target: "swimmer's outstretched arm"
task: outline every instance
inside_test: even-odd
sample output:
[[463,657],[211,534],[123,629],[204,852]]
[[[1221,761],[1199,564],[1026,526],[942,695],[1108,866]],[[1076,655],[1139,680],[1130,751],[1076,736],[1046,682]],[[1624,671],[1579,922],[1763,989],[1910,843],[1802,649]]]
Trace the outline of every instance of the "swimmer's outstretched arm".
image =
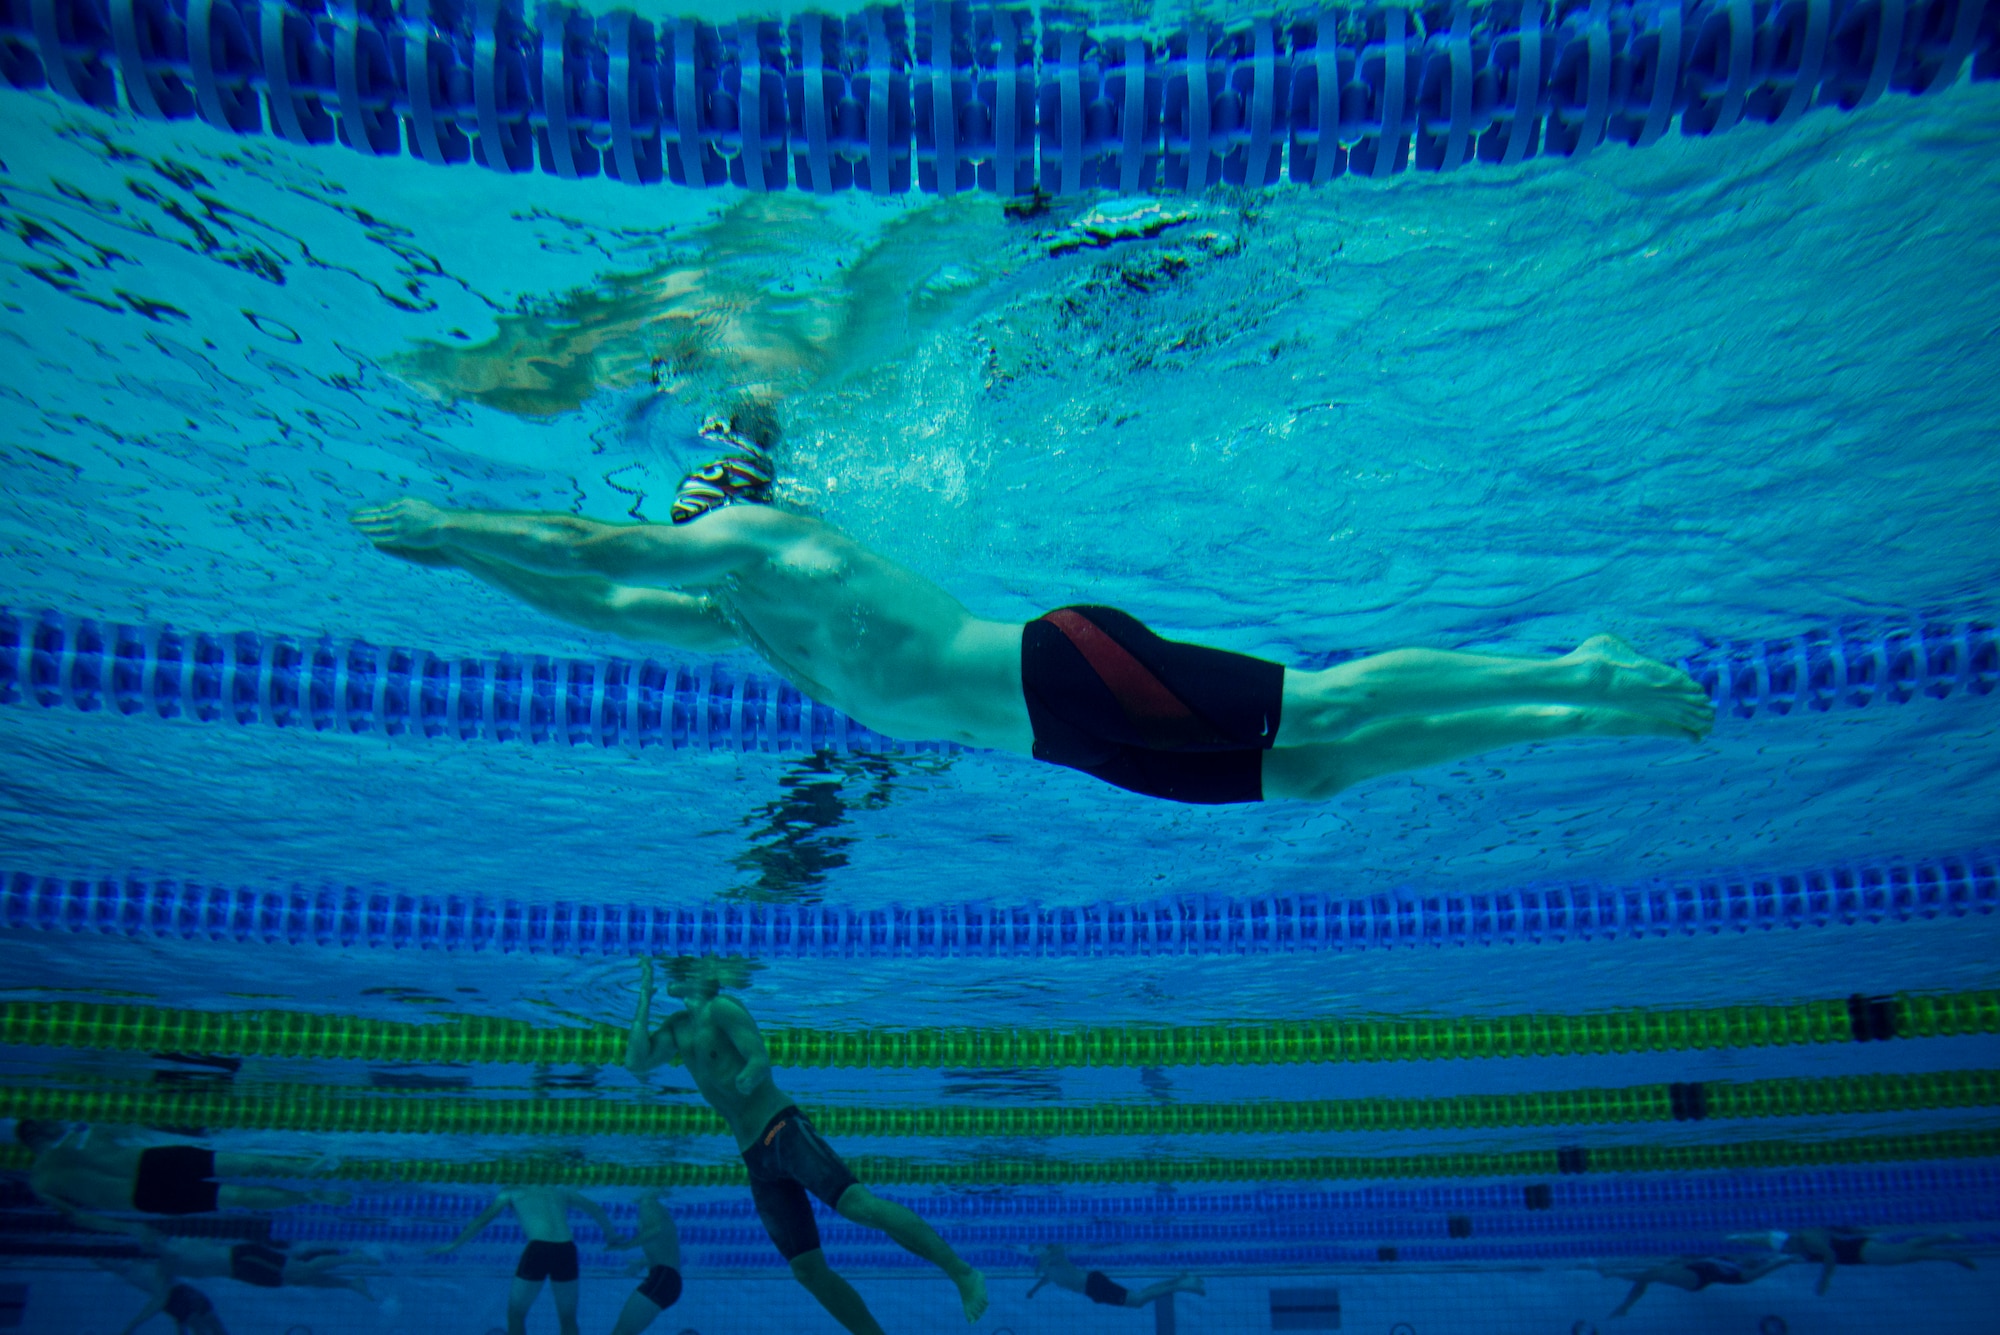
[[442,1255],[454,1251],[469,1242],[480,1233],[508,1207],[508,1196],[503,1192],[455,1238],[450,1242],[430,1250],[427,1255]]
[[742,646],[741,640],[711,597],[657,588],[622,585],[597,576],[567,578],[544,575],[474,555],[441,549],[450,563],[554,617],[582,627],[638,641],[660,643],[691,652],[722,653]]
[[568,1203],[591,1217],[599,1226],[607,1245],[614,1248],[624,1245],[618,1232],[607,1212],[597,1202],[577,1191],[569,1191]]
[[655,987],[653,960],[646,958],[641,960],[641,987],[640,996],[629,1034],[625,1067],[636,1077],[642,1078],[653,1069],[679,1061],[678,1046],[673,1036],[671,1020],[655,1033],[650,1026],[650,1009]]
[[702,587],[716,582],[764,553],[759,544],[745,537],[741,523],[648,524],[614,525],[558,513],[536,514],[443,509],[412,497],[355,511],[351,522],[379,546],[422,552],[441,548],[505,563],[530,572],[559,577],[600,576],[617,582]]

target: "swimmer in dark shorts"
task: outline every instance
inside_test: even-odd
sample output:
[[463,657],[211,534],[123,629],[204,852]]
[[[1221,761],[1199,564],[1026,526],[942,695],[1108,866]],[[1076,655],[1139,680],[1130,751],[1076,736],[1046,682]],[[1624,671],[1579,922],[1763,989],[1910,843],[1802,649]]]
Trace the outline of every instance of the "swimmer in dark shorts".
[[1188,1272],[1136,1291],[1111,1280],[1101,1271],[1084,1272],[1069,1259],[1065,1248],[1059,1245],[1045,1245],[1031,1250],[1038,1277],[1026,1296],[1031,1298],[1046,1284],[1079,1294],[1100,1305],[1139,1308],[1177,1292],[1205,1295],[1202,1280]]
[[[29,1177],[31,1188],[47,1203],[70,1212],[130,1211],[165,1216],[211,1213],[219,1209],[282,1209],[309,1203],[344,1204],[348,1194],[331,1190],[302,1192],[270,1186],[242,1184],[231,1179],[246,1177],[296,1177],[311,1173],[319,1161],[308,1158],[235,1154],[192,1144],[160,1145],[138,1129],[22,1119],[15,1124],[15,1138],[36,1155]],[[107,1228],[100,1220],[86,1220],[87,1227]]]
[[1951,1263],[1972,1271],[1978,1267],[1962,1250],[1950,1246],[1964,1241],[1955,1234],[1922,1234],[1902,1241],[1890,1241],[1854,1227],[1825,1229],[1775,1230],[1761,1236],[1775,1251],[1821,1265],[1821,1272],[1814,1291],[1826,1294],[1837,1267],[1858,1265],[1889,1266],[1933,1261]]
[[1698,741],[1713,725],[1713,707],[1693,678],[1603,635],[1558,658],[1534,659],[1403,648],[1308,672],[1225,650],[1164,639],[1116,608],[1066,606],[1023,624],[979,619],[941,588],[821,521],[774,505],[773,431],[753,440],[721,424],[709,433],[719,459],[687,475],[669,523],[609,524],[560,513],[446,510],[411,497],[357,510],[351,521],[382,552],[426,566],[457,567],[556,617],[595,630],[699,653],[751,648],[807,695],[889,736],[945,741],[1032,756],[1147,796],[1198,804],[1329,798],[1353,784],[1513,745],[1578,736],[1656,735]]
[[515,1212],[527,1237],[510,1289],[507,1320],[509,1335],[524,1335],[527,1315],[546,1281],[553,1294],[562,1335],[577,1335],[579,1255],[567,1217],[571,1208],[583,1211],[598,1224],[608,1245],[617,1246],[622,1242],[608,1214],[595,1202],[568,1187],[537,1187],[506,1188],[452,1241],[432,1250],[429,1255],[443,1255],[467,1244],[508,1208]]
[[1691,1292],[1697,1292],[1713,1285],[1741,1285],[1750,1283],[1790,1263],[1790,1257],[1759,1257],[1684,1256],[1653,1263],[1597,1263],[1592,1267],[1606,1277],[1633,1281],[1633,1286],[1622,1303],[1608,1315],[1615,1318],[1625,1316],[1652,1284],[1664,1284]]
[[165,1235],[145,1224],[120,1220],[104,1220],[105,1228],[132,1236],[151,1258],[150,1264],[167,1282],[194,1279],[228,1279],[260,1288],[301,1287],[348,1289],[374,1301],[363,1275],[381,1270],[380,1263],[361,1253],[324,1245],[295,1246],[287,1241],[227,1241]]
[[627,1300],[611,1335],[637,1335],[648,1328],[659,1315],[678,1301],[683,1290],[677,1228],[669,1212],[653,1192],[645,1192],[636,1199],[639,1226],[627,1244],[642,1248],[642,1255],[631,1266],[632,1273],[644,1272],[644,1280]]
[[985,1277],[962,1260],[928,1225],[906,1207],[881,1199],[860,1184],[808,1119],[773,1083],[768,1052],[754,1021],[740,1002],[719,995],[723,966],[711,959],[673,960],[674,979],[667,991],[686,1005],[654,1030],[650,1019],[655,983],[653,961],[641,961],[641,990],[628,1044],[626,1067],[639,1077],[662,1065],[684,1062],[703,1097],[723,1116],[741,1149],[759,1219],[798,1280],[845,1329],[858,1335],[881,1335],[881,1329],[857,1291],[826,1264],[808,1192],[848,1220],[882,1232],[907,1250],[941,1269],[955,1284],[968,1322],[976,1321],[988,1305]]

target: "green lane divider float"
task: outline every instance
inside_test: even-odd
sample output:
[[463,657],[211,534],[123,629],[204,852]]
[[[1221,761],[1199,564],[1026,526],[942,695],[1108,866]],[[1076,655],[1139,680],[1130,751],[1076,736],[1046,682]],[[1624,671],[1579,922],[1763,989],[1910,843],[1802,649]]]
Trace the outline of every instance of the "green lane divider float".
[[[1446,1154],[1382,1157],[1051,1159],[992,1158],[947,1162],[856,1155],[847,1161],[860,1180],[875,1186],[1037,1186],[1247,1182],[1314,1182],[1554,1177],[1560,1174],[1692,1173],[1991,1158],[2000,1157],[2000,1129],[1813,1141],[1763,1141],[1677,1146],[1627,1146],[1478,1154]],[[565,1184],[583,1187],[741,1187],[747,1182],[740,1161],[639,1165],[582,1161],[553,1155],[495,1160],[378,1159],[341,1161],[317,1175],[320,1179],[348,1183],[507,1184]],[[29,1158],[20,1146],[0,1146],[0,1169],[20,1171]]]
[[[815,1123],[829,1136],[942,1138],[1250,1135],[1453,1130],[1876,1113],[2000,1106],[2000,1070],[1964,1070],[1922,1074],[1653,1085],[1500,1095],[1175,1105],[1111,1104],[1068,1106],[823,1107],[813,1112]],[[722,1119],[705,1107],[602,1099],[477,1099],[375,1094],[309,1086],[282,1087],[251,1094],[163,1090],[156,1086],[71,1090],[38,1085],[0,1088],[0,1115],[113,1124],[195,1124],[218,1129],[336,1133],[678,1138],[727,1134]]]
[[[908,1068],[1248,1065],[1579,1055],[1822,1044],[1853,1041],[1857,1036],[1856,1002],[1853,998],[1791,1005],[1446,1019],[1338,1020],[1178,1027],[1104,1026],[1058,1030],[929,1028],[905,1030],[775,1030],[766,1035],[774,1064],[783,1067]],[[623,1060],[627,1033],[609,1026],[560,1028],[478,1017],[422,1024],[276,1011],[210,1013],[100,1004],[16,1002],[0,1007],[0,1044],[12,1045],[373,1061],[611,1065]],[[2000,1034],[2000,990],[1982,990],[1940,995],[1908,994],[1872,1001],[1873,1038]]]

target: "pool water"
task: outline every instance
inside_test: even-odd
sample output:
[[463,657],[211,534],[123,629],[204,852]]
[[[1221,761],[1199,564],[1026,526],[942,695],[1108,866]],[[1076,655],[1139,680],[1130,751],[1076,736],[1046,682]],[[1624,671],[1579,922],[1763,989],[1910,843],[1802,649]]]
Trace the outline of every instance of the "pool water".
[[[780,502],[828,520],[1002,621],[1081,601],[1126,607],[1163,633],[1312,667],[1403,644],[1543,656],[1609,631],[1668,661],[1786,637],[1848,633],[1885,654],[1928,643],[1917,689],[1725,711],[1708,740],[1606,739],[1519,747],[1358,787],[1330,802],[1196,808],[1148,800],[1028,759],[935,747],[831,750],[464,740],[264,721],[164,719],[20,689],[0,718],[0,871],[7,875],[1,1113],[208,1130],[223,1149],[315,1155],[352,1203],[209,1219],[205,1236],[335,1242],[382,1262],[375,1299],[204,1282],[231,1331],[482,1332],[501,1326],[520,1230],[505,1220],[452,1258],[427,1257],[509,1180],[578,1181],[630,1223],[633,1191],[664,1183],[683,1232],[687,1294],[655,1330],[832,1331],[768,1244],[684,1070],[627,1075],[616,1034],[564,1051],[533,1032],[630,1023],[638,938],[474,949],[439,928],[403,949],[257,925],[255,905],[292,895],[733,912],[789,924],[865,915],[848,937],[748,947],[742,1000],[802,1060],[778,1075],[858,1166],[990,1273],[995,1306],[975,1330],[1552,1332],[1606,1327],[1627,1286],[1584,1267],[1764,1247],[1729,1235],[1841,1226],[2000,1245],[1994,838],[2000,735],[1990,651],[2000,552],[1994,313],[2000,309],[2000,93],[1990,81],[1798,122],[1484,172],[1002,207],[993,197],[758,195],[428,167],[0,92],[0,519],[7,631],[32,659],[35,620],[416,648],[446,660],[642,660],[705,674],[709,660],[565,626],[467,577],[385,559],[349,527],[350,510],[385,498],[663,522],[702,418],[749,384],[781,403]],[[1654,1289],[1621,1325],[1633,1331],[1990,1331],[1995,1267],[1843,1268],[1824,1297],[1808,1264],[1741,1288]],[[36,1204],[17,1153],[0,1188],[0,1328],[110,1334],[145,1302],[98,1267],[125,1254]],[[892,1331],[959,1329],[950,1285],[824,1210],[827,1253]],[[1368,905],[1368,932],[1107,939],[1058,927],[1141,909],[1176,919]],[[1131,1313],[1031,1285],[1027,1247],[1049,1240],[1133,1286],[1194,1270],[1209,1290]],[[243,920],[92,915],[127,884],[245,890]],[[950,948],[864,926],[1000,910],[1057,928]],[[152,1038],[30,1034],[54,1002],[176,1012]],[[583,1227],[583,1326],[608,1330],[632,1281]],[[218,1037],[197,1018],[259,1011],[337,1018],[293,1046]],[[1641,906],[1609,921],[1476,915],[1554,893]],[[508,1024],[481,1053],[414,1048],[395,1035],[472,1016]],[[962,1028],[997,1043],[871,1059],[869,1036]],[[1670,1015],[1733,1007],[1737,1039],[1690,1038]],[[1641,1018],[1610,1031],[1487,1022],[1533,1016]],[[1235,1035],[1154,1042],[1160,1025]]]

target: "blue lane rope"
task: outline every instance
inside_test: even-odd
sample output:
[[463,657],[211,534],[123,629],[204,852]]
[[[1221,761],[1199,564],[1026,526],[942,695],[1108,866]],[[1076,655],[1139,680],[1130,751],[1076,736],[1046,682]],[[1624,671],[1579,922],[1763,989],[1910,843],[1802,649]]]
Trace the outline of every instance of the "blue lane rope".
[[[721,663],[692,664],[618,658],[574,659],[505,653],[487,658],[445,657],[422,649],[376,646],[368,642],[108,624],[51,611],[29,614],[0,609],[0,701],[123,715],[294,728],[312,732],[655,750],[952,754],[963,749],[949,742],[896,740],[874,732],[771,674],[741,671]],[[1779,639],[1722,644],[1681,660],[1727,720],[1840,711],[1964,695],[1988,696],[2000,682],[2000,637],[1988,620],[1917,620],[1828,625]]]
[[718,24],[543,4],[530,19],[519,0],[370,0],[0,0],[0,80],[88,104],[167,121],[194,117],[236,134],[268,132],[301,146],[339,143],[373,157],[408,151],[434,165],[474,162],[491,170],[686,186],[813,190],[993,192],[1202,189],[1221,181],[1264,187],[1287,175],[1300,184],[1588,154],[1607,139],[1645,147],[1678,115],[1685,136],[1717,135],[1745,121],[1790,125],[1810,106],[1866,107],[1886,90],[1931,93],[1958,80],[2000,78],[2000,0],[1502,0],[1492,5],[1307,5],[1225,26],[1203,21],[1147,40],[1095,37],[1074,10],[943,0],[871,5],[854,14]]
[[1568,885],[1482,894],[1344,899],[1317,893],[1267,897],[1187,896],[1065,907],[981,903],[859,909],[819,905],[724,902],[690,905],[535,903],[333,886],[241,889],[133,877],[83,880],[0,872],[0,928],[323,947],[610,956],[718,954],[770,958],[1225,956],[1691,936],[1989,915],[2000,905],[2000,858],[1987,853],[1836,866],[1784,874],[1655,881],[1635,886]]
[[[1143,1217],[993,1222],[974,1212],[968,1222],[940,1222],[950,1217],[921,1200],[912,1207],[935,1223],[956,1249],[1059,1244],[1074,1248],[1144,1245],[1206,1245],[1261,1246],[1307,1242],[1420,1241],[1446,1238],[1451,1218],[1469,1220],[1472,1236],[1490,1239],[1613,1238],[1621,1241],[1672,1232],[1721,1234],[1821,1227],[1831,1218],[1871,1227],[2000,1222],[2000,1198],[1968,1192],[1898,1199],[1844,1199],[1834,1202],[1760,1203],[1720,1209],[1607,1213],[1560,1213],[1524,1206],[1520,1187],[1504,1209],[1421,1214],[1360,1213],[1276,1215],[1234,1220]],[[327,1243],[389,1243],[430,1247],[454,1237],[475,1203],[461,1199],[451,1215],[422,1222],[284,1220],[277,1231],[288,1241]],[[676,1202],[673,1209],[684,1247],[755,1247],[766,1239],[761,1228],[745,1209],[740,1222],[722,1225],[697,1221]],[[821,1234],[829,1245],[857,1248],[880,1243],[880,1235],[816,1208]],[[492,1245],[519,1245],[526,1237],[518,1225],[490,1227],[481,1240]],[[596,1241],[595,1230],[576,1230],[586,1247]],[[370,1214],[382,1213],[374,1198],[366,1199]]]
[[[1890,1165],[1810,1171],[1558,1178],[1547,1181],[1547,1209],[1556,1212],[1616,1211],[1697,1212],[1727,1207],[1753,1210],[1780,1205],[1838,1215],[1841,1203],[1931,1203],[1964,1198],[2000,1210],[2000,1162],[1956,1161],[1949,1164]],[[1523,1182],[1369,1187],[1345,1191],[1254,1191],[1111,1195],[1083,1191],[1025,1194],[914,1194],[885,1190],[878,1194],[932,1218],[981,1220],[1140,1219],[1396,1216],[1501,1211],[1526,1208]],[[472,1193],[404,1193],[366,1197],[370,1218],[464,1220],[484,1203]],[[677,1220],[747,1222],[755,1217],[754,1204],[739,1191],[717,1188],[698,1198],[690,1191],[675,1192],[673,1209]],[[285,1213],[296,1228],[351,1227],[340,1207],[312,1205]],[[605,1209],[621,1223],[637,1216],[632,1205],[612,1201]],[[816,1201],[814,1211],[828,1221],[839,1217]],[[300,1239],[320,1240],[321,1235],[300,1233]]]

